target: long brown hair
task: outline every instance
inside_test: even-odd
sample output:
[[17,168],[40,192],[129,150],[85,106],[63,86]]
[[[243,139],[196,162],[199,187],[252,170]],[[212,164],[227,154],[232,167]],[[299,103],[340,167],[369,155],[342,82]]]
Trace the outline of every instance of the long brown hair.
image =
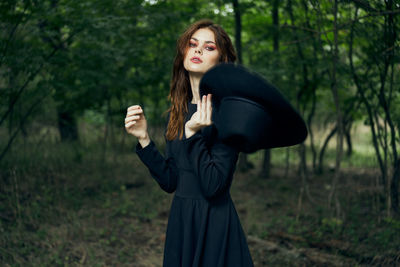
[[195,32],[199,29],[206,28],[210,30],[214,33],[217,48],[220,54],[219,62],[235,62],[236,58],[235,50],[229,37],[222,27],[207,19],[203,19],[192,24],[186,30],[180,37],[177,42],[177,48],[176,55],[174,60],[171,83],[170,84],[170,92],[168,98],[171,102],[170,108],[166,111],[170,113],[166,136],[166,140],[172,140],[178,137],[182,140],[184,128],[184,121],[185,115],[188,111],[187,103],[192,100],[192,92],[188,73],[185,69],[183,63],[185,56],[189,46],[190,39]]

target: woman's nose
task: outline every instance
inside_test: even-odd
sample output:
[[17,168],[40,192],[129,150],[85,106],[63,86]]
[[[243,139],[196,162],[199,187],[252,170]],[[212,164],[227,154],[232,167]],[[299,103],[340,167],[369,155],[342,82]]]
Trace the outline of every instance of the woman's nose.
[[202,54],[203,52],[201,48],[197,48],[195,52],[196,53]]

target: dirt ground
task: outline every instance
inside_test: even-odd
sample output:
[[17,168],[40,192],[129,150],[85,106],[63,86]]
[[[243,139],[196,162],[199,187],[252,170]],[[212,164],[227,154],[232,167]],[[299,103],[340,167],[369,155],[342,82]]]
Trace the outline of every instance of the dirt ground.
[[[344,218],[336,221],[326,210],[332,174],[312,178],[308,183],[313,204],[304,194],[300,202],[301,179],[292,173],[286,178],[281,169],[274,169],[270,179],[262,179],[257,176],[257,169],[245,174],[236,173],[231,190],[231,194],[247,237],[249,246],[255,266],[392,266],[400,261],[400,253],[394,252],[386,256],[379,253],[379,247],[376,252],[368,253],[369,248],[361,243],[345,240],[352,237],[342,233],[338,229],[349,220]],[[122,188],[122,192],[115,192],[115,198],[109,198],[109,204],[95,209],[82,209],[80,216],[94,218],[86,223],[105,229],[99,236],[101,242],[88,242],[84,238],[81,252],[75,247],[77,257],[82,264],[93,262],[93,257],[103,260],[99,266],[131,266],[146,267],[162,265],[163,249],[169,209],[172,196],[161,191],[145,170],[139,180]],[[354,212],[344,206],[352,202],[372,195],[370,183],[376,173],[371,170],[358,171],[352,170],[345,170],[338,189],[341,193],[341,200],[344,214]],[[372,212],[367,202],[366,207],[360,207],[362,213]],[[85,259],[89,249],[92,248],[91,259]],[[106,253],[106,255],[96,255],[96,253]]]
[[[307,195],[304,185],[294,169],[286,175],[282,168],[273,165],[270,179],[259,178],[257,167],[245,174],[236,172],[231,189],[231,195],[245,232],[255,266],[400,266],[400,220],[387,219],[379,195],[382,190],[374,186],[378,172],[373,169],[344,169],[337,188],[340,213],[338,217],[329,208],[328,197],[330,192],[333,173],[328,171],[323,175],[310,175],[307,180],[308,190]],[[114,266],[157,267],[162,265],[164,240],[170,205],[173,195],[163,192],[154,181],[145,167],[136,159],[132,161],[130,154],[127,160],[110,168],[104,167],[103,176],[93,171],[96,167],[85,166],[75,171],[82,176],[71,182],[61,184],[66,194],[60,200],[49,198],[48,202],[54,204],[39,206],[27,203],[26,218],[14,228],[1,227],[2,235],[0,266]],[[33,204],[45,201],[46,195],[35,195],[31,193],[27,197]],[[58,174],[57,180],[69,180],[72,174]],[[130,161],[129,172],[125,167]]]

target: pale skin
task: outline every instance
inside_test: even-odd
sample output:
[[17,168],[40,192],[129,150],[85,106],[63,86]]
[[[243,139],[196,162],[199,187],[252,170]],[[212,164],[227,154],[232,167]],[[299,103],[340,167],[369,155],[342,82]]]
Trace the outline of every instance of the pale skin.
[[[212,107],[211,94],[204,95],[201,99],[199,93],[199,84],[202,77],[207,70],[218,63],[220,54],[216,47],[214,34],[211,30],[204,28],[196,31],[192,36],[184,61],[184,68],[188,71],[192,94],[193,96],[192,103],[197,103],[197,111],[193,114],[191,118],[185,125],[185,135],[187,139],[203,128],[212,124]],[[147,122],[142,108],[138,105],[133,105],[128,108],[125,120],[125,128],[128,133],[138,138],[138,141],[143,148],[147,146],[151,141],[147,130]]]

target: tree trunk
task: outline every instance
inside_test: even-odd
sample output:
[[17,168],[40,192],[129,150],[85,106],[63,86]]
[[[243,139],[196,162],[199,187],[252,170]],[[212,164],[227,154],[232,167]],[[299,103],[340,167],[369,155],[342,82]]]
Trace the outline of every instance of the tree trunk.
[[315,69],[313,74],[314,80],[314,85],[312,85],[312,95],[313,93],[312,99],[312,103],[311,110],[308,116],[307,117],[307,123],[309,135],[310,145],[311,150],[312,154],[312,168],[314,173],[316,173],[317,165],[317,150],[315,146],[313,130],[311,126],[312,126],[312,121],[315,114],[316,106],[316,91],[315,78],[316,80]]
[[70,111],[63,110],[63,111],[58,110],[57,114],[58,116],[58,125],[61,138],[61,141],[74,141],[78,140],[78,132],[76,119],[73,113]]
[[319,155],[318,172],[320,174],[324,173],[323,172],[323,162],[326,149],[331,139],[335,134],[337,130],[337,126],[335,126],[328,135],[325,140],[322,147],[320,152]]
[[400,213],[399,206],[399,195],[398,197],[399,190],[400,170],[400,160],[397,160],[396,164],[395,162],[395,167],[394,172],[391,183],[391,191],[392,207],[394,212],[398,214]]
[[352,123],[350,122],[346,124],[344,135],[346,140],[347,148],[346,156],[349,157],[352,155],[353,151],[351,135],[351,131]]
[[285,170],[284,177],[287,178],[289,174],[290,162],[290,148],[288,147],[284,150],[286,151],[285,156]]
[[[308,115],[306,121],[308,129],[310,144],[312,155],[312,164],[313,172],[316,173],[317,171],[317,149],[315,145],[314,138],[313,127],[312,129],[313,120],[316,110],[317,96],[316,92],[322,75],[318,73],[319,69],[312,66],[310,67],[312,74],[312,80],[305,82],[308,86],[311,91],[312,98],[311,101],[311,107]],[[310,38],[312,38],[313,42],[313,59],[314,63],[319,61],[317,53],[320,48],[318,46],[318,42],[314,34],[310,34]],[[305,11],[306,19],[305,24],[309,29],[313,28],[310,22],[310,17],[308,14],[309,2],[302,0],[302,4]],[[308,80],[310,79],[305,75],[302,77]],[[300,44],[300,43],[296,45],[300,48]],[[303,71],[303,73],[307,74],[307,71]],[[304,57],[302,60],[305,61]]]
[[[273,17],[273,51],[275,55],[274,58],[274,68],[277,69],[279,68],[279,0],[274,0],[273,3],[272,17]],[[260,176],[264,178],[268,178],[270,177],[271,165],[271,153],[270,149],[266,149],[265,151],[264,149],[264,155],[261,170]],[[272,83],[276,84],[279,84],[279,77],[276,72],[274,72],[273,79]]]
[[237,55],[238,62],[239,64],[243,64],[242,58],[242,54],[241,35],[242,28],[241,21],[241,14],[238,0],[232,0],[233,5],[234,9],[235,23],[235,43]]
[[262,178],[268,178],[270,177],[271,163],[271,156],[270,149],[265,149],[264,152],[263,157],[262,166],[261,170],[260,175]]
[[[298,205],[297,209],[296,220],[298,220],[301,214],[304,194],[311,203],[315,203],[311,196],[309,190],[308,181],[309,179],[307,167],[306,151],[306,147],[304,142],[299,145],[298,149],[299,155],[300,160],[298,169],[301,180],[301,185],[298,200]],[[307,101],[308,100],[303,98],[304,93],[310,88],[310,82],[308,76],[308,67],[305,61],[305,57],[302,48],[300,44],[298,35],[295,34],[294,38],[296,42],[296,46],[298,55],[302,64],[301,63],[302,71],[302,82],[296,95],[296,106],[299,111],[304,111]],[[295,19],[291,0],[287,1],[287,9],[290,19],[291,25],[295,27]],[[303,103],[304,104],[302,109],[301,107]]]
[[[389,90],[389,95],[387,99],[385,97],[385,89],[383,84],[381,90],[380,98],[385,112],[386,118],[389,124],[391,140],[390,141],[392,149],[393,161],[392,167],[394,171],[390,181],[388,181],[388,185],[390,193],[389,200],[391,207],[389,205],[387,209],[392,209],[395,213],[399,214],[399,208],[398,191],[399,187],[400,165],[400,160],[398,159],[398,155],[396,146],[398,142],[396,139],[398,132],[396,132],[396,128],[393,121],[392,115],[390,112],[390,106],[392,98],[393,87],[394,81],[394,65],[395,59],[394,48],[396,41],[396,27],[393,14],[389,14],[387,18],[387,31],[384,38],[388,52],[385,58],[385,66],[387,66],[388,71],[384,73],[386,74],[391,67]],[[386,10],[390,12],[394,10],[394,5],[393,0],[386,1]],[[388,215],[390,216],[390,210]]]
[[334,37],[332,61],[332,68],[330,73],[331,83],[331,89],[336,109],[337,119],[337,141],[336,150],[335,173],[332,182],[331,191],[328,199],[330,207],[332,207],[333,200],[335,203],[335,211],[336,217],[339,217],[341,212],[340,209],[340,204],[336,194],[337,186],[339,180],[340,174],[340,167],[342,158],[343,142],[343,123],[342,114],[336,75],[337,73],[337,66],[339,54],[338,47],[338,25],[337,21],[338,9],[338,0],[334,0],[334,6],[333,11],[334,19],[333,23]]
[[[233,8],[234,6],[235,26],[235,44],[237,53],[238,63],[243,65],[242,56],[241,33],[242,29],[241,20],[241,14],[238,0],[232,0]],[[247,155],[248,154],[242,153],[240,153],[239,157],[238,166],[238,170],[242,172],[245,172],[254,167],[253,166],[248,160]]]
[[[372,136],[372,142],[375,150],[381,173],[382,184],[386,184],[386,169],[385,169],[382,157],[379,146],[377,134],[375,128],[375,124],[374,117],[372,113],[373,108],[370,103],[365,94],[365,90],[361,83],[362,78],[358,76],[357,72],[356,72],[353,60],[353,51],[354,35],[355,27],[353,22],[350,29],[349,47],[348,58],[349,56],[350,70],[352,76],[358,92],[361,98],[361,101],[364,105],[367,111],[368,116],[368,120],[370,125]],[[358,10],[356,9],[354,12],[356,20],[357,18],[357,14]]]

